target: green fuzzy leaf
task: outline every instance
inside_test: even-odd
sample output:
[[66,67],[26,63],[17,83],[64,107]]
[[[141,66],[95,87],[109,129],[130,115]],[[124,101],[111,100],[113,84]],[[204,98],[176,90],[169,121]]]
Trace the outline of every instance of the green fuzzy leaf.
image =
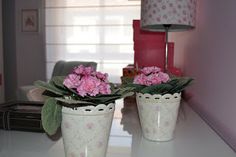
[[167,83],[173,86],[174,86],[182,79],[178,78],[176,78],[176,77],[172,79],[168,82]]
[[51,92],[57,95],[63,96],[64,95],[68,93],[63,90],[59,89],[51,84],[49,83],[47,83],[43,81],[35,81],[34,85],[35,83],[35,87],[36,86],[40,88],[42,88]]
[[[60,106],[64,106],[74,108],[74,107],[91,105],[95,106],[99,104],[108,104],[118,99],[133,95],[132,89],[133,90],[136,88],[132,87],[118,87],[111,83],[111,94],[101,94],[94,96],[81,96],[74,90],[76,89],[69,89],[63,85],[64,77],[53,77],[49,83],[47,83],[42,81],[38,81],[34,83],[39,87],[46,89],[47,90],[43,93],[47,95],[47,96],[56,98],[57,101]],[[64,99],[67,98],[69,99]]]
[[121,77],[122,83],[123,84],[132,84],[134,79],[133,77],[123,77],[125,76]]
[[50,135],[51,135],[55,134],[58,128],[60,127],[62,119],[62,112],[61,114],[62,107],[59,105],[57,105],[57,101],[53,98],[50,98],[46,100],[42,109],[42,116],[41,114],[42,120],[42,124],[45,131]]
[[126,95],[126,94],[131,92],[131,91],[135,90],[135,87],[120,87],[118,91],[115,93],[121,95]]
[[42,94],[42,95],[50,97],[62,97],[62,95],[58,95],[48,90],[45,90]]
[[160,94],[162,95],[168,93],[172,94],[177,93],[179,93],[183,91],[186,87],[190,85],[190,84],[193,80],[192,78],[184,77],[178,77],[172,76],[170,81],[169,81],[166,83],[164,83],[157,85],[148,86],[136,84],[132,84],[122,85],[124,87],[133,87],[134,89],[130,91],[135,92],[137,92],[153,94]]
[[117,89],[111,89],[111,94],[115,94],[115,95],[119,92],[119,88],[115,88]]
[[87,98],[87,101],[92,102],[96,104],[107,104],[109,102],[113,102],[115,100],[120,98],[122,96],[118,95],[101,95],[99,96],[93,97],[89,97],[89,101]]
[[114,94],[116,90],[117,92],[117,90],[116,86],[112,83],[108,83],[110,84],[110,88],[113,94],[114,91]]
[[64,87],[63,81],[64,83],[65,76],[56,76],[52,78],[49,83],[54,86],[55,86],[66,93],[68,94],[66,95],[72,94],[70,95],[75,95],[79,97],[79,96],[75,90],[76,89],[71,89],[66,87],[65,85]]
[[134,95],[134,92],[130,92],[122,94],[120,98],[122,98],[129,97]]
[[57,98],[56,99],[56,100],[67,104],[72,104],[76,105],[77,104],[82,105],[80,104],[93,105],[97,105],[95,104],[90,102],[78,100],[71,99]]
[[158,85],[148,86],[144,88],[139,92],[143,93],[156,94],[163,94],[168,93],[168,92],[172,87],[171,85],[167,84],[160,84]]
[[172,93],[178,93],[182,91],[188,86],[189,86],[189,84],[194,80],[191,78],[186,78],[188,77],[179,79],[177,83],[176,83],[174,88],[172,89],[171,90]]
[[104,99],[111,97],[116,97],[120,95],[118,94],[99,94],[94,97],[92,96],[86,96],[87,99],[101,99],[106,98]]
[[61,89],[67,90],[67,89],[63,84],[65,77],[66,76],[56,76],[54,77],[53,77],[49,83],[52,84],[57,87]]
[[132,92],[138,92],[142,90],[144,88],[148,86],[136,84],[128,84],[126,85],[121,86],[121,88],[125,88],[123,87],[128,88],[132,88]]

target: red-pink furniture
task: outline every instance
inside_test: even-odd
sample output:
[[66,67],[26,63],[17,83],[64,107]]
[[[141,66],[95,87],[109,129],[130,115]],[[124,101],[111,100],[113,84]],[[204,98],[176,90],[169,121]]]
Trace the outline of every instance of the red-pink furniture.
[[[147,66],[157,66],[163,69],[164,69],[165,63],[165,33],[163,32],[151,32],[145,31],[140,29],[140,21],[138,20],[133,20],[133,29],[134,34],[133,38],[134,44],[134,65],[139,67],[140,68]],[[169,43],[168,46],[169,50],[168,57],[169,60],[168,65],[168,71],[173,74],[179,76],[183,73],[179,69],[174,67],[174,43]]]

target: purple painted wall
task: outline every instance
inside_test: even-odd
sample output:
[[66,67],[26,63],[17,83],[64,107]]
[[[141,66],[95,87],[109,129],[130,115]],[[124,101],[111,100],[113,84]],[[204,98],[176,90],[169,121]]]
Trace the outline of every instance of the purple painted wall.
[[[46,71],[45,58],[45,47],[44,16],[44,1],[42,0],[15,0],[15,12],[16,24],[15,28],[16,32],[16,55],[17,61],[18,89],[20,86],[27,85],[32,85],[35,80],[46,80],[46,75],[45,77]],[[23,9],[36,9],[38,10],[39,18],[39,29],[37,33],[25,33],[21,31],[21,22],[22,24],[21,17],[21,10]]]
[[182,68],[185,74],[195,78],[195,84],[188,90],[193,96],[189,103],[203,116],[232,147],[236,150],[236,74],[236,8],[235,10],[236,0],[198,0],[197,21],[196,29],[192,31],[177,33],[170,33],[171,41],[175,41],[175,57],[176,65]]
[[[32,85],[35,80],[46,80],[45,50],[45,46],[44,13],[44,0],[4,0],[3,7],[3,32],[4,38],[3,42],[4,52],[4,67],[5,89],[5,100],[8,101],[16,100],[17,95],[16,94],[19,87],[26,85]],[[37,9],[39,16],[39,32],[21,32],[21,23],[22,25],[21,17],[21,13],[22,9]]]

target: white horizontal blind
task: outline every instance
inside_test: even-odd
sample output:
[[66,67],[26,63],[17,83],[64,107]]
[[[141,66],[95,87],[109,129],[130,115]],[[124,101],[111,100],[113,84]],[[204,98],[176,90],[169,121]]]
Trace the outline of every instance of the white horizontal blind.
[[61,60],[94,61],[98,63],[98,70],[109,74],[110,81],[116,82],[120,82],[120,77],[122,74],[122,68],[128,64],[133,63],[133,38],[132,19],[140,19],[140,1],[118,0],[46,0],[46,38],[47,60],[47,78],[51,78],[52,71],[56,61]]

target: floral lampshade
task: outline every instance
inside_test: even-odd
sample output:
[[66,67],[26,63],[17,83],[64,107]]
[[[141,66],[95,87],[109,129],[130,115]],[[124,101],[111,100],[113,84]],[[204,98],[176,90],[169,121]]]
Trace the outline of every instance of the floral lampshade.
[[170,25],[168,32],[169,31],[177,31],[186,30],[194,28],[195,24],[196,4],[196,0],[142,0],[141,5],[141,25],[142,29],[144,29],[152,31],[164,31],[165,29],[164,25]]

